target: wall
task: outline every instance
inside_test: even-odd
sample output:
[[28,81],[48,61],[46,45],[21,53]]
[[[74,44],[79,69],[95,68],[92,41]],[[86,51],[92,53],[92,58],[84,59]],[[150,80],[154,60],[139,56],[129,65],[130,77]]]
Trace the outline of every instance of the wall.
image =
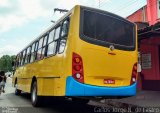
[[145,5],[144,7],[140,9],[131,15],[127,17],[127,19],[133,22],[144,22],[148,21],[147,16],[147,8]]
[[[142,81],[142,85],[144,90],[149,90],[160,91],[160,37],[152,37],[148,39],[146,39],[141,41],[140,46],[141,58],[141,62],[142,68],[141,77],[143,78]],[[150,59],[148,56],[148,58],[145,56],[150,55]]]

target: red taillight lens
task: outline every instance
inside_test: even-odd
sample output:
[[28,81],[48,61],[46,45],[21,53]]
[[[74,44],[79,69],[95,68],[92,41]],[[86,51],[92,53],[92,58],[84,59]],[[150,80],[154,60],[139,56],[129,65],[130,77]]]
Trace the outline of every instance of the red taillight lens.
[[76,63],[80,63],[81,59],[79,57],[75,57],[74,59],[73,57],[74,62]]
[[130,85],[134,84],[137,80],[137,74],[138,76],[137,67],[137,63],[135,63],[132,70],[132,73]]
[[79,65],[77,65],[73,68],[77,71],[80,71],[81,70],[81,66]]
[[83,70],[83,62],[81,56],[75,53],[73,53],[72,58],[72,74],[73,78],[79,82],[84,83],[84,76],[83,73],[84,75]]

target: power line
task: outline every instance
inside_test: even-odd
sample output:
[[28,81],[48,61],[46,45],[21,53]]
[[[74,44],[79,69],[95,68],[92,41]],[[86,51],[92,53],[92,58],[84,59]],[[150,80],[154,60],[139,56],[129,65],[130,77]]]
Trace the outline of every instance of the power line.
[[[132,4],[122,9],[123,10],[127,8],[132,5],[132,6],[135,5],[133,6],[140,4],[140,2],[134,2],[134,4]],[[130,8],[129,10],[125,10],[125,11],[121,13],[124,14],[127,12],[130,12],[134,9]],[[120,12],[119,10],[118,12]],[[143,4],[143,6],[144,6],[144,5]]]
[[[132,5],[132,6],[138,3],[143,2],[142,0],[140,1],[138,0],[131,1],[124,4],[123,5],[120,5],[120,7],[119,8],[115,8],[111,10],[112,13],[116,13],[117,15],[118,13],[122,12],[122,14],[126,13],[128,10],[125,10],[126,9]],[[131,8],[130,10],[132,10]],[[125,11],[123,11],[124,9]],[[103,5],[104,6],[104,5]],[[107,7],[108,8],[108,7]],[[122,11],[123,11],[123,12]]]
[[100,6],[102,7],[110,3],[112,3],[107,0],[106,2],[102,2],[104,3]]
[[100,7],[100,0],[98,0],[99,4],[99,9]]
[[[123,3],[122,5],[117,6],[120,7],[119,9],[123,8],[124,7]],[[104,4],[100,6],[103,7],[107,5],[107,3],[104,3]],[[130,1],[125,4],[129,4],[133,2],[131,1]],[[113,9],[111,10],[117,10],[117,7]],[[107,8],[108,8],[108,7],[107,6]]]
[[125,9],[129,7],[130,6],[137,4],[139,1],[140,0],[136,0],[134,1],[126,6],[125,6],[122,8],[120,9],[122,10],[118,9],[117,12],[120,12]]

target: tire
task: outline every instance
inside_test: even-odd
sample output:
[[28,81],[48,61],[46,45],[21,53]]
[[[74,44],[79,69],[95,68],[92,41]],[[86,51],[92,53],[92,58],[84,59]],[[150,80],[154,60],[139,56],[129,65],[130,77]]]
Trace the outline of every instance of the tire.
[[35,80],[32,85],[31,94],[31,100],[32,104],[34,107],[38,107],[42,106],[42,99],[43,101],[42,97],[38,96],[37,93],[38,89],[37,88],[37,83]]
[[17,88],[18,86],[17,82],[15,85],[15,95],[19,96],[20,94],[21,96],[21,90],[20,90]]

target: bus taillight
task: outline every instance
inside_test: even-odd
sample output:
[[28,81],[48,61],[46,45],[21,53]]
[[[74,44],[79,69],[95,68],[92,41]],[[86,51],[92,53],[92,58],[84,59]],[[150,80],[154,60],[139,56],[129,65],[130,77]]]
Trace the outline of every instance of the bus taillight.
[[136,81],[138,73],[137,70],[137,63],[135,63],[132,70],[132,73],[130,85],[134,84]]
[[72,58],[72,74],[73,78],[79,82],[84,83],[84,79],[83,66],[83,62],[81,56],[75,53],[73,53]]

